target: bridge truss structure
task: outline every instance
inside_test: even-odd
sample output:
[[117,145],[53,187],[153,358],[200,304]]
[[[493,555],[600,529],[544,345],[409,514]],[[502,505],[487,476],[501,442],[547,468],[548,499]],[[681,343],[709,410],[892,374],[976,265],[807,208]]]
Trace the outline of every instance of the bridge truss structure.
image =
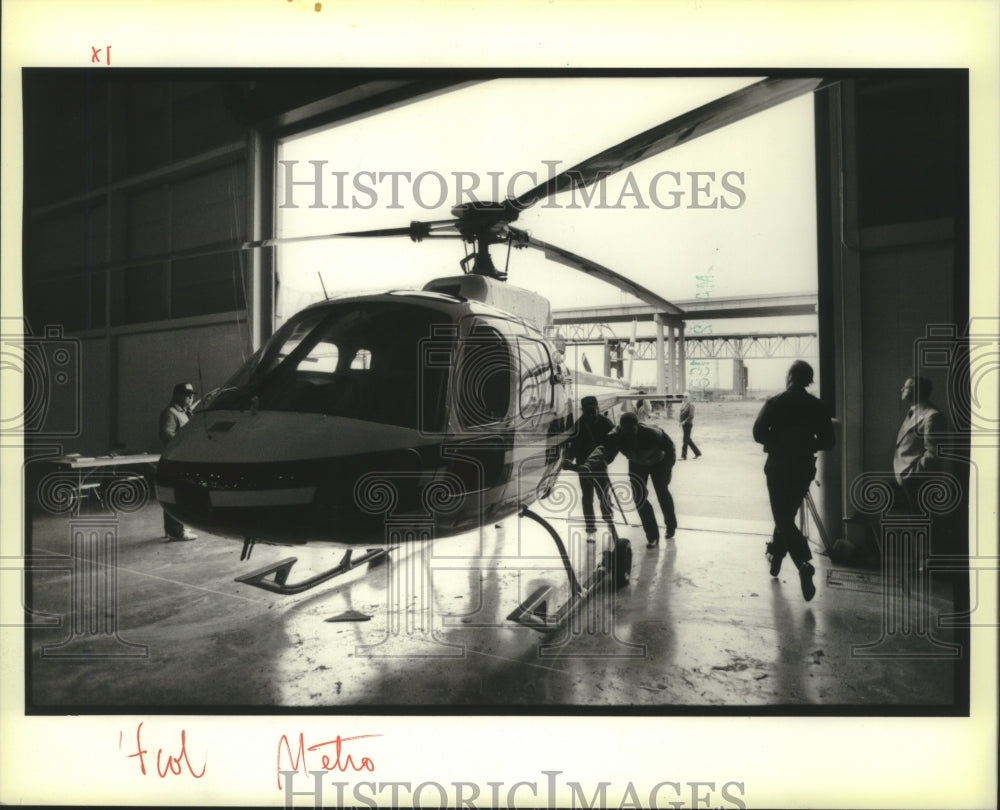
[[[815,331],[804,331],[794,332],[784,331],[769,333],[687,334],[684,338],[686,360],[795,358],[814,355],[817,351],[817,335]],[[619,346],[636,360],[656,360],[656,337],[638,337],[633,343],[630,338],[617,335],[608,323],[589,323],[585,324],[562,324],[558,331],[569,345],[598,345]]]
[[[746,379],[745,360],[813,356],[817,355],[817,333],[780,330],[764,332],[713,332],[712,321],[737,318],[772,321],[787,316],[815,315],[818,310],[818,295],[813,292],[728,297],[715,297],[702,293],[694,299],[675,302],[680,312],[658,312],[647,304],[613,304],[553,310],[554,337],[565,346],[603,345],[604,373],[625,376],[633,360],[654,360],[656,365],[656,395],[681,395],[687,388],[688,362],[693,362],[692,373],[702,363],[713,360],[732,360],[734,369],[734,390],[742,390]],[[639,322],[653,322],[656,333],[655,337],[639,336]],[[617,335],[612,324],[624,331],[622,324],[630,324],[631,336]]]

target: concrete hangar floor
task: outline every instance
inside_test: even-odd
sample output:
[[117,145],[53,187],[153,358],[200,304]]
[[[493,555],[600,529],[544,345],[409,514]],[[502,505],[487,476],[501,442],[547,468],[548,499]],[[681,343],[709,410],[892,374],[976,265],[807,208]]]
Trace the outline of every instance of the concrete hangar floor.
[[[542,526],[516,517],[471,534],[391,552],[389,566],[363,567],[297,596],[278,595],[237,582],[235,578],[292,555],[300,561],[289,581],[333,566],[342,552],[311,546],[294,549],[257,545],[250,561],[240,562],[241,544],[203,534],[194,542],[165,543],[160,508],[154,503],[118,518],[115,555],[101,563],[100,581],[85,586],[115,594],[98,617],[80,606],[89,596],[73,585],[73,563],[33,566],[25,599],[34,614],[27,638],[26,705],[29,711],[58,714],[108,710],[320,709],[363,713],[407,707],[417,711],[551,711],[676,713],[829,712],[959,713],[969,678],[950,631],[937,622],[956,610],[950,578],[932,573],[927,588],[904,595],[874,570],[837,568],[812,536],[818,594],[805,603],[797,574],[787,561],[779,577],[771,578],[763,551],[771,530],[760,448],[747,437],[759,403],[703,403],[694,435],[704,456],[676,464],[672,486],[680,527],[674,539],[647,550],[635,512],[617,513],[620,534],[633,542],[633,570],[628,586],[594,594],[562,632],[544,635],[507,620],[508,614],[540,584],[552,584],[551,611],[567,598],[567,577]],[[30,549],[34,559],[72,555],[68,518],[37,512],[31,518]],[[598,562],[602,543],[586,544],[575,513],[560,515],[541,503],[535,509],[562,532],[581,580]],[[611,477],[624,479],[626,467],[617,460]],[[680,433],[674,422],[661,422],[677,441]],[[97,644],[101,656],[78,654]]]

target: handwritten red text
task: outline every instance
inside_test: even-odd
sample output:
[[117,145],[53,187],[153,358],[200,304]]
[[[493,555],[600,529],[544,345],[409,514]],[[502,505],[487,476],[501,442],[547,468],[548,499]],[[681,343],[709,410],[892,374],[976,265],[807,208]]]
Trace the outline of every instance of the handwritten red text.
[[[371,758],[359,754],[356,750],[348,753],[346,743],[383,736],[379,734],[373,734],[344,737],[338,735],[334,739],[306,746],[304,734],[299,733],[294,750],[286,734],[282,735],[278,742],[277,755],[277,788],[282,789],[281,771],[302,771],[305,775],[309,775],[309,765],[318,770],[345,772],[374,772],[375,764]],[[316,755],[309,759],[308,754],[318,752],[318,769]]]
[[[160,778],[164,778],[168,775],[180,775],[185,772],[196,779],[200,779],[204,776],[207,766],[207,760],[202,763],[200,772],[196,772],[190,761],[186,745],[186,730],[180,730],[180,748],[176,755],[164,754],[164,749],[158,747],[155,752],[155,772]],[[152,759],[153,754],[144,746],[142,736],[143,722],[136,728],[134,753],[127,754],[127,758],[137,758],[142,775],[148,775],[147,764],[147,755]],[[123,751],[124,735],[120,731],[119,749]]]

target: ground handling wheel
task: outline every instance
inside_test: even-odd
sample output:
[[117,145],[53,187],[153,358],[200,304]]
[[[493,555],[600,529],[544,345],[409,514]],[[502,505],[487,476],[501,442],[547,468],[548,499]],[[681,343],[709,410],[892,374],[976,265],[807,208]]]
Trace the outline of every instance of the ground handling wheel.
[[630,581],[632,565],[632,548],[629,540],[614,536],[614,548],[603,552],[603,564],[608,573],[608,580],[616,589],[626,586]]

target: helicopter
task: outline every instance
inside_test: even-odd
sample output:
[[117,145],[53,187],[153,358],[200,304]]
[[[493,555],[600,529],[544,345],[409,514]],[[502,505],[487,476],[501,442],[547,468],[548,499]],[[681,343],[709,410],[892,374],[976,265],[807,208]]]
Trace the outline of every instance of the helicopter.
[[[450,219],[412,222],[403,227],[247,242],[248,251],[298,239],[409,237],[413,242],[450,237],[472,247],[460,263],[462,274],[439,278],[418,289],[326,299],[290,317],[227,382],[209,395],[162,453],[156,476],[156,496],[165,511],[184,523],[217,536],[244,540],[242,559],[248,559],[255,542],[288,546],[318,542],[346,549],[339,565],[299,583],[287,582],[295,557],[238,578],[242,582],[281,594],[299,593],[364,564],[383,562],[392,549],[385,544],[387,522],[414,524],[435,541],[518,515],[541,521],[555,541],[577,599],[597,583],[579,584],[557,532],[529,509],[533,503],[548,496],[559,474],[581,397],[592,395],[603,412],[636,394],[625,381],[569,369],[553,329],[550,304],[543,296],[507,283],[508,269],[495,266],[490,247],[514,249],[537,249],[550,259],[602,280],[670,315],[684,315],[677,306],[623,275],[514,227],[520,213],[555,193],[589,185],[664,150],[815,89],[819,79],[766,78],[670,120],[587,159],[517,197],[497,202],[468,202],[453,207]],[[531,625],[532,608],[523,606],[508,618]],[[353,550],[381,543],[355,558]]]

